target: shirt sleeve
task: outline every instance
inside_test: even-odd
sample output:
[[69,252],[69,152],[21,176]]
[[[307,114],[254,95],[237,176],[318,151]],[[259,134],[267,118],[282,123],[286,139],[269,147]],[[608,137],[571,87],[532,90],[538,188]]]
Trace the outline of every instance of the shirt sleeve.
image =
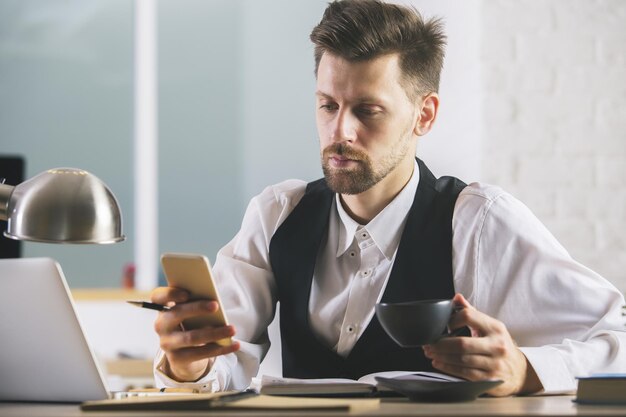
[[267,329],[275,314],[276,302],[276,291],[273,273],[269,259],[269,245],[273,234],[303,196],[306,184],[302,181],[291,180],[269,187],[250,201],[242,222],[241,229],[233,239],[218,252],[213,269],[213,273],[227,319],[235,328],[235,339],[241,343],[240,351],[217,357],[210,371],[199,380],[191,383],[181,383],[170,378],[163,372],[164,356],[160,351],[155,359],[154,366],[155,381],[159,387],[191,387],[207,392],[213,392],[225,390],[239,390],[247,388],[258,371],[260,363],[268,351],[270,344]]
[[574,260],[530,210],[517,199],[495,187],[485,189],[479,185],[470,185],[458,199],[453,222],[453,256],[455,267],[455,284],[458,291],[468,295],[469,301],[479,310],[503,322],[537,374],[543,386],[545,394],[572,392],[576,389],[576,377],[599,372],[626,372],[626,335],[621,310],[624,300],[622,294],[604,278]]

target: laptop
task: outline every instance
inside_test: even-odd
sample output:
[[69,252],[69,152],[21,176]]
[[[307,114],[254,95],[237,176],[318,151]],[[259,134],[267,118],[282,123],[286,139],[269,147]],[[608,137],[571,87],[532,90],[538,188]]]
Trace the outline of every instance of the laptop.
[[79,402],[109,398],[105,380],[92,351],[87,342],[76,314],[71,296],[60,266],[55,260],[48,258],[22,258],[18,259],[0,259],[0,333],[2,337],[0,348],[0,401],[69,402]]

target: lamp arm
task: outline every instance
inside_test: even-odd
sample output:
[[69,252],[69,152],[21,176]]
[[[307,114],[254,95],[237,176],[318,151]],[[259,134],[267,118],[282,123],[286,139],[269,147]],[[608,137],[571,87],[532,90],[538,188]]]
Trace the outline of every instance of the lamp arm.
[[15,187],[10,185],[2,184],[0,182],[0,220],[8,220],[8,214],[7,212],[9,199]]

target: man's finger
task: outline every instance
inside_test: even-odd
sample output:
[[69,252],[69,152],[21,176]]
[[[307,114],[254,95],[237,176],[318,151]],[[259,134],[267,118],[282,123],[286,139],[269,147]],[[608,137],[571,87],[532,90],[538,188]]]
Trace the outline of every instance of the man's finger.
[[200,316],[215,312],[219,309],[219,305],[216,301],[204,300],[200,300],[179,304],[167,311],[160,313],[181,322],[186,319]]
[[487,355],[467,354],[462,354],[458,355],[452,354],[433,354],[431,355],[427,355],[428,358],[442,364],[460,367],[469,368],[486,372],[493,368],[495,361],[493,358]]
[[179,331],[165,335],[160,338],[160,345],[163,351],[168,352],[183,348],[192,347],[196,347],[215,342],[219,340],[234,336],[235,332],[234,326],[230,325],[229,326],[217,327],[214,328],[210,327],[187,331]]
[[460,308],[473,308],[473,307],[465,297],[460,293],[456,293],[452,300],[455,307]]
[[503,331],[502,330],[503,326],[501,322],[471,307],[472,308],[464,308],[455,312],[450,319],[449,326],[452,330],[460,327],[467,326],[476,331],[481,335],[487,335]]
[[215,312],[219,309],[219,304],[215,301],[200,300],[197,301],[179,304],[166,311],[160,312],[155,322],[154,328],[158,335],[162,335],[174,332],[179,330],[183,321],[187,319],[204,315]]
[[187,301],[189,297],[188,292],[177,288],[169,287],[157,287],[151,292],[150,297],[151,301],[158,304],[165,305],[170,305],[170,303],[183,303]]
[[450,337],[448,338],[443,338],[431,345],[427,345],[423,348],[425,353],[430,352],[434,354],[464,354],[462,353],[489,355],[492,353],[493,349],[491,345],[491,341],[487,338],[479,337],[480,338],[466,337]]
[[239,342],[235,342],[229,346],[223,346],[215,344],[208,344],[203,346],[184,348],[168,353],[168,359],[172,362],[192,362],[208,358],[216,357],[222,355],[228,354],[239,350],[240,346]]
[[463,378],[472,381],[478,381],[483,380],[490,379],[487,373],[479,369],[463,367],[464,366],[453,365],[442,362],[437,361],[433,361],[432,364],[434,368],[441,372],[461,378]]

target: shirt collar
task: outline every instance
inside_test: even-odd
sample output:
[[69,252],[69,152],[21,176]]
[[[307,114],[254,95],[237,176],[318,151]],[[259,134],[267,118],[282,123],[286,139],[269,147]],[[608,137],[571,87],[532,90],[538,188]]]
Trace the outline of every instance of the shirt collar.
[[348,250],[355,238],[356,232],[362,229],[366,229],[377,246],[388,260],[392,259],[397,249],[408,213],[413,203],[420,177],[418,164],[415,161],[413,173],[408,183],[392,201],[373,219],[367,225],[363,226],[350,217],[341,204],[340,195],[336,194],[334,202],[338,216],[333,219],[339,230],[336,256],[340,257]]

